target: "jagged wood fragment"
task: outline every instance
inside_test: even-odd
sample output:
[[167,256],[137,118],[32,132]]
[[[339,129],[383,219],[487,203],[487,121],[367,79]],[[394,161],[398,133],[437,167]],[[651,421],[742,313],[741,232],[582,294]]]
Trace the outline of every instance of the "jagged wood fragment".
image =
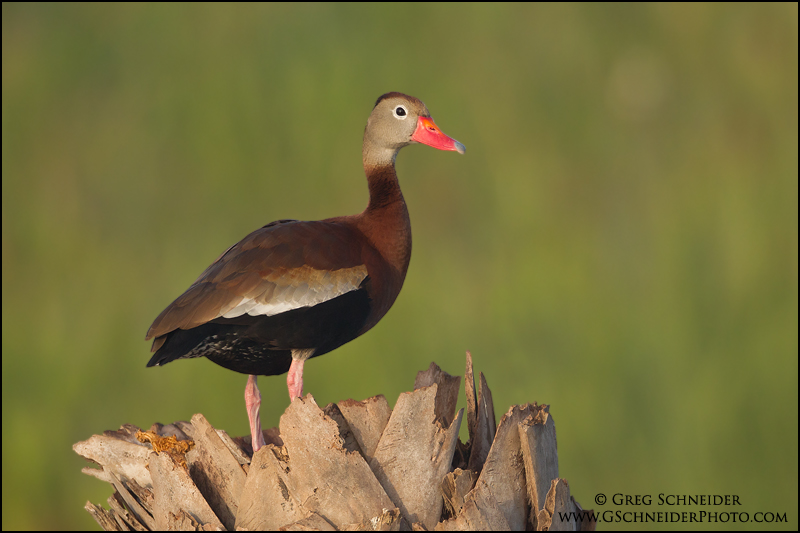
[[464,470],[457,468],[453,471],[448,473],[442,481],[441,488],[445,506],[452,517],[458,516],[462,510],[465,503],[465,497],[474,488],[478,475],[469,470]]
[[421,522],[428,529],[435,527],[441,516],[443,502],[440,491],[441,481],[450,469],[463,413],[462,408],[449,428],[442,426],[441,420],[436,418],[437,384],[414,391],[401,394],[381,438],[370,466],[404,518],[409,523]]
[[468,409],[474,409],[472,418],[474,425],[470,431],[470,457],[468,465],[468,469],[476,472],[480,472],[487,457],[495,437],[496,423],[492,396],[483,373],[479,373],[479,381],[478,396],[475,392],[471,354],[467,351],[467,361],[465,385],[465,391]]
[[[470,469],[478,472],[482,469],[493,443],[497,429],[497,425],[492,395],[484,374],[480,371],[479,376],[477,425],[478,437],[476,442],[479,446],[477,452],[472,454],[470,458]],[[476,460],[473,464],[473,456]]]
[[477,432],[477,399],[476,395],[471,352],[467,351],[466,356],[465,385],[465,393],[467,408],[467,413],[468,431],[470,442],[474,441],[474,436]]
[[337,404],[331,403],[326,406],[323,410],[323,413],[329,418],[334,421],[339,429],[339,435],[343,442],[343,446],[346,451],[356,453],[362,453],[358,442],[346,419]]
[[81,472],[90,476],[94,477],[99,480],[111,484],[112,480],[104,470],[99,469],[91,467],[85,467],[81,469]]
[[483,491],[479,493],[471,492],[460,514],[455,518],[441,522],[435,526],[435,531],[507,531],[511,529],[498,503],[490,492]]
[[[572,501],[568,483],[563,479],[553,479],[551,485],[551,487],[546,498],[546,509],[549,515],[549,524],[539,524],[543,527],[547,527],[548,531],[576,531],[578,525],[574,520],[562,520],[561,517],[566,515],[567,513],[575,513],[576,509]],[[574,514],[569,515],[574,518]]]
[[130,527],[125,521],[116,511],[112,509],[112,516],[117,524],[120,531],[131,531]]
[[110,477],[113,485],[119,495],[136,518],[150,530],[154,530],[157,524],[153,516],[145,509],[128,489],[124,482],[115,476],[110,470],[106,470],[106,474]]
[[365,458],[369,462],[372,458],[381,436],[391,415],[391,410],[386,399],[382,394],[359,402],[354,400],[346,400],[338,403],[339,408],[354,435]]
[[84,507],[100,526],[105,531],[119,531],[121,530],[118,524],[113,517],[113,512],[87,501]]
[[518,426],[525,469],[528,497],[531,507],[529,518],[532,527],[536,530],[539,512],[544,508],[547,494],[551,486],[551,480],[559,478],[556,436],[553,418],[549,413],[549,406],[533,403],[532,408],[532,413],[523,420]]
[[[553,479],[545,500],[545,507],[539,512],[537,530],[564,531],[595,531],[596,523],[588,519],[590,511],[584,511],[571,495],[568,482],[564,479]],[[584,520],[575,520],[578,515],[583,515]]]
[[513,406],[501,419],[495,438],[473,492],[468,496],[480,501],[484,493],[491,493],[511,530],[525,530],[527,521],[527,493],[524,464],[522,457],[518,425],[531,413],[531,404],[524,406]]
[[195,447],[185,455],[190,474],[196,485],[216,515],[228,530],[233,529],[238,511],[238,503],[245,483],[246,475],[240,464],[214,429],[202,414],[195,414],[191,421],[194,428]]
[[131,523],[133,521],[139,522],[129,514],[125,508],[123,501],[119,493],[115,491],[112,495],[108,497],[107,502],[109,506],[109,510],[112,511],[115,516],[116,521],[120,524],[120,519],[124,522],[123,529],[128,530],[135,529]]
[[117,516],[116,517],[119,522],[120,518],[125,524],[127,528],[137,531],[147,531],[148,529],[132,514],[124,507],[124,502],[119,493],[115,491],[108,499],[107,501],[111,510],[115,512]]
[[[151,451],[147,446],[137,442],[132,442],[125,437],[118,436],[117,432],[107,432],[103,435],[94,435],[85,441],[79,442],[73,445],[73,450],[79,455],[103,467],[107,470],[114,473],[116,477],[124,480],[133,479],[142,487],[152,487],[152,482],[150,474],[146,467],[148,457]],[[96,478],[99,474],[92,473]]]
[[155,530],[177,529],[186,523],[183,512],[202,526],[208,525],[214,528],[223,529],[223,525],[217,517],[189,475],[187,469],[182,467],[168,454],[151,452],[149,463],[153,484]]
[[296,523],[309,515],[290,493],[287,486],[288,479],[286,471],[288,470],[287,457],[280,449],[268,443],[253,456],[250,471],[247,477],[239,504],[239,512],[234,528],[253,531],[264,530],[276,530],[288,524]]
[[452,376],[444,371],[434,362],[432,362],[427,370],[418,372],[414,384],[414,390],[437,384],[436,418],[442,421],[443,427],[449,427],[454,418],[460,385],[461,376]]
[[153,497],[152,490],[142,487],[134,480],[127,480],[129,481],[123,482],[125,486],[132,495],[141,506],[151,517],[153,513]]
[[[559,478],[552,480],[550,489],[547,494],[545,508],[540,514],[539,530],[560,531],[594,531],[597,523],[588,519],[592,511],[584,511],[571,494],[567,480]],[[583,519],[576,518],[581,515]]]
[[243,468],[245,475],[248,471],[250,462],[250,458],[234,440],[224,430],[216,429],[216,433],[228,449],[231,454]]
[[364,522],[382,513],[383,509],[395,507],[361,455],[347,452],[344,448],[338,425],[324,414],[310,394],[302,399],[295,399],[280,418],[281,435],[288,455],[288,490],[303,506],[307,511],[317,513],[335,526]]

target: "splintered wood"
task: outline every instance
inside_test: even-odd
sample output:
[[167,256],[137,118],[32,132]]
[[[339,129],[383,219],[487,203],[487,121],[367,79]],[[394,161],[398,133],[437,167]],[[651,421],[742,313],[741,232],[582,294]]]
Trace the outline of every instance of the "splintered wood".
[[465,410],[456,411],[461,378],[444,373],[435,363],[417,375],[413,392],[402,393],[392,411],[383,395],[358,402],[350,399],[321,409],[310,394],[291,403],[281,417],[279,427],[263,431],[267,445],[252,455],[249,436],[233,439],[198,414],[189,422],[153,426],[146,434],[131,424],[73,445],[74,451],[102,468],[83,468],[84,472],[113,485],[115,491],[108,501],[109,509],[87,502],[85,507],[104,530],[318,530],[392,531],[407,530],[593,530],[595,524],[571,495],[567,481],[559,478],[555,427],[547,405],[528,404],[513,406],[496,422],[492,398],[484,375],[480,373],[476,392],[471,355],[467,352],[465,388],[469,440],[465,445],[457,438]]

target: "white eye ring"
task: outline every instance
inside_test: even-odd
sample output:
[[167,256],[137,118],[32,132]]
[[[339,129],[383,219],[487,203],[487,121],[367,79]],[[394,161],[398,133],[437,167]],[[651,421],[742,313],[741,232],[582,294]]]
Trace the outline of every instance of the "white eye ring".
[[394,116],[398,119],[403,120],[407,118],[408,114],[407,108],[403,105],[399,105],[394,108],[393,112]]

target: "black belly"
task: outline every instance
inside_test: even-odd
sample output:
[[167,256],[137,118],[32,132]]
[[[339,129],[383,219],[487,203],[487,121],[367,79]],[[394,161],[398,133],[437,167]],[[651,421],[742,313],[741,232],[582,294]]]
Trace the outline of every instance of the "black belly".
[[245,374],[266,375],[279,375],[288,371],[292,360],[291,353],[292,349],[315,349],[313,357],[325,354],[357,337],[366,322],[371,309],[370,300],[364,285],[360,288],[314,306],[296,309],[272,316],[257,316],[243,315],[232,319],[220,318],[188,330],[176,330],[166,334],[166,340],[148,362],[147,367],[163,365],[176,359],[206,357],[220,366]]

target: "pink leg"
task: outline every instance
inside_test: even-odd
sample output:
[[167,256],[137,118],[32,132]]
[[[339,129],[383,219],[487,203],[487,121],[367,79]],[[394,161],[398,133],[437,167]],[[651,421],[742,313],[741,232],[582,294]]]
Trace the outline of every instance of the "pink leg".
[[253,452],[255,453],[259,449],[266,444],[261,428],[259,411],[260,411],[261,396],[257,384],[257,375],[250,375],[245,390],[245,400],[250,424]]
[[291,402],[296,398],[301,398],[303,389],[303,368],[305,360],[303,359],[293,359],[287,375],[287,386]]

